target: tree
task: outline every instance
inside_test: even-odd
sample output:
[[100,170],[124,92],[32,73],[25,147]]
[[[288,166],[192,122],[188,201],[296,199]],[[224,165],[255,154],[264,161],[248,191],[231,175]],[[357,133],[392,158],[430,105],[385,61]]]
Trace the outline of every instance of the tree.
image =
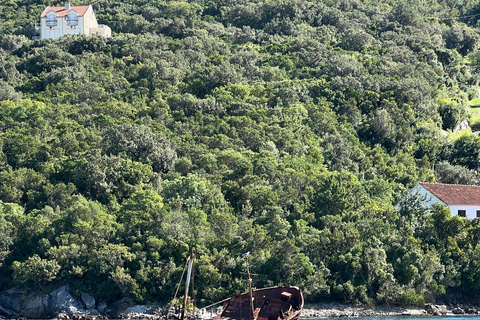
[[445,130],[453,130],[462,120],[466,119],[467,115],[467,111],[465,107],[453,101],[447,102],[441,101],[439,108],[439,113],[443,120],[442,127]]
[[467,53],[472,52],[477,48],[480,39],[480,35],[472,29],[461,26],[453,25],[450,29],[446,30],[444,36],[446,43],[447,48],[456,48],[462,55],[466,55]]
[[16,102],[21,99],[22,95],[20,92],[16,92],[14,88],[12,86],[0,79],[0,101],[9,100],[15,102]]
[[155,177],[151,165],[130,160],[114,155],[101,155],[100,150],[95,150],[71,162],[66,165],[67,171],[63,173],[69,181],[73,182],[79,191],[86,196],[99,201],[103,203],[107,203],[113,199],[117,199],[120,202],[129,197],[138,189],[149,183]]
[[453,184],[474,185],[478,185],[480,182],[480,178],[477,172],[460,165],[452,165],[447,162],[439,162],[435,167],[435,175],[439,183]]
[[362,186],[356,177],[352,174],[345,171],[322,174],[319,178],[318,185],[315,187],[317,192],[313,199],[314,203],[314,211],[317,218],[316,225],[319,225],[319,218],[324,215],[341,216],[351,217],[355,215],[356,210],[361,207],[366,200],[365,192]]
[[33,283],[36,287],[37,286],[43,291],[45,288],[46,283],[53,281],[56,277],[61,267],[55,260],[42,259],[36,253],[23,262],[15,261],[13,262],[12,267],[14,274],[14,279],[19,283],[28,286]]
[[477,169],[480,164],[480,137],[475,136],[471,135],[463,135],[453,143],[453,150],[450,159],[450,163],[454,165],[462,165],[467,167],[470,169]]
[[156,172],[167,172],[172,169],[177,157],[174,145],[166,138],[159,134],[155,134],[149,127],[143,126],[136,126],[125,124],[112,126],[103,133],[102,147],[107,155],[117,155],[124,153],[133,160],[143,162],[151,165]]

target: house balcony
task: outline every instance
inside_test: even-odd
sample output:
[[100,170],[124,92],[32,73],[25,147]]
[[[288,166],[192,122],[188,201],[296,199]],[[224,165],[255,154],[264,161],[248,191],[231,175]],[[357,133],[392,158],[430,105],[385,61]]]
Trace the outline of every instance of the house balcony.
[[78,24],[78,19],[67,19],[67,26],[77,26]]
[[57,20],[47,20],[46,22],[46,26],[51,27],[57,26]]

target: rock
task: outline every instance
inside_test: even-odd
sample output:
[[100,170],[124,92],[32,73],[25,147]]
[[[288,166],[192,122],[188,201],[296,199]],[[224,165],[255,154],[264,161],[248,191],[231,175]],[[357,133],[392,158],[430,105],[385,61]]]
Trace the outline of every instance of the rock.
[[82,303],[74,298],[69,292],[68,286],[63,286],[53,291],[49,294],[50,304],[51,310],[55,315],[61,313],[71,314],[80,313],[86,313]]
[[442,316],[447,314],[447,308],[445,305],[441,305],[427,304],[425,307],[425,311],[429,314],[433,315],[434,316]]
[[107,306],[105,302],[102,302],[98,304],[97,309],[102,315],[106,315],[105,314],[107,310]]
[[447,314],[447,309],[445,305],[441,305],[427,304],[425,307],[425,312],[426,310],[427,314],[438,316]]
[[453,309],[452,312],[454,314],[465,314],[464,310],[458,307],[457,307]]
[[132,301],[129,297],[125,297],[115,302],[108,307],[105,313],[109,318],[119,318],[120,313],[121,314],[125,314],[125,312],[124,311],[132,305]]
[[138,314],[145,314],[147,310],[147,307],[143,305],[134,305],[136,306],[129,307],[122,311],[121,314],[137,313]]
[[442,315],[446,315],[448,312],[446,305],[437,305],[437,307],[439,310],[441,314]]
[[117,313],[117,316],[122,319],[161,319],[164,313],[161,307],[156,305],[150,306],[140,305],[136,305],[127,308]]
[[477,314],[477,310],[475,308],[469,307],[468,306],[464,308],[464,312],[467,314]]
[[27,318],[40,319],[49,318],[55,315],[50,312],[49,303],[49,296],[44,294],[32,293],[26,297],[23,303],[23,307],[19,315]]
[[[101,318],[105,318],[95,307],[95,299],[86,293],[81,294],[83,303],[72,296],[69,292],[69,286],[63,286],[53,291],[49,294],[43,294],[40,292],[32,292],[27,295],[20,289],[14,288],[0,293],[0,320],[3,316],[9,318],[26,319],[24,318],[43,319],[55,317],[64,320],[92,320]],[[103,304],[105,310],[107,305]]]
[[0,305],[0,319],[3,319],[4,317],[13,318],[17,318],[19,314],[9,309],[5,308]]
[[[23,295],[23,291],[18,288],[12,288],[8,290],[0,293],[0,314],[3,314],[2,309],[6,313],[11,313],[17,317],[21,310],[21,303]],[[5,314],[5,315],[10,317],[10,314]]]
[[0,316],[11,318],[17,318],[21,310],[21,303],[23,295],[23,291],[18,288],[13,288],[6,291],[0,293]]
[[433,315],[437,315],[438,311],[438,309],[435,305],[431,304],[427,304],[425,307],[426,312],[429,314]]
[[81,299],[85,308],[87,309],[91,309],[95,308],[95,304],[96,304],[95,300],[92,296],[87,293],[83,292],[81,292]]
[[70,319],[69,315],[64,313],[61,313],[57,315],[56,318],[56,319],[63,320],[70,320]]
[[[166,315],[167,311],[168,313],[168,308],[164,309],[164,308],[158,305],[151,305],[149,306],[148,307],[146,313],[154,315]],[[197,314],[196,312],[195,314]]]
[[470,127],[467,120],[464,120],[462,121],[452,130],[454,133],[464,129],[470,128]]

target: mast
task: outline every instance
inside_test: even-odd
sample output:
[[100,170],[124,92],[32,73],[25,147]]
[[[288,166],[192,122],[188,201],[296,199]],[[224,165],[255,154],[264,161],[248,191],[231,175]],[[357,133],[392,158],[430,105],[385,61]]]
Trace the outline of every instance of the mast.
[[242,255],[243,258],[244,256],[247,271],[248,281],[250,298],[251,310],[251,319],[255,319],[254,312],[254,302],[252,287],[252,280],[248,262],[248,257],[250,252],[248,252]]
[[[181,314],[181,320],[184,320],[185,313],[187,300],[190,283],[190,280],[192,275],[192,271],[195,254],[192,252],[189,257],[187,261],[188,265],[187,275],[185,287],[185,292],[183,302],[183,306]],[[193,292],[193,287],[192,289]],[[192,285],[193,286],[193,282]]]

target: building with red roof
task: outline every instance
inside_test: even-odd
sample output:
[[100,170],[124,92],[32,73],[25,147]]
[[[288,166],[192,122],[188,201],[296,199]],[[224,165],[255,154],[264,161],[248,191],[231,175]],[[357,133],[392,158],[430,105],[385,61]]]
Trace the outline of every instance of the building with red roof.
[[425,198],[425,200],[429,206],[438,203],[449,207],[452,214],[471,219],[480,217],[480,186],[466,185],[442,184],[427,183],[419,182],[414,189],[414,190]]
[[91,5],[85,6],[71,6],[69,2],[65,2],[65,6],[57,7],[52,7],[48,6],[43,12],[40,18],[40,39],[54,38],[55,39],[65,35],[72,35],[79,34],[94,35],[96,34],[107,37],[111,37],[111,29],[107,26],[98,24],[95,14]]

